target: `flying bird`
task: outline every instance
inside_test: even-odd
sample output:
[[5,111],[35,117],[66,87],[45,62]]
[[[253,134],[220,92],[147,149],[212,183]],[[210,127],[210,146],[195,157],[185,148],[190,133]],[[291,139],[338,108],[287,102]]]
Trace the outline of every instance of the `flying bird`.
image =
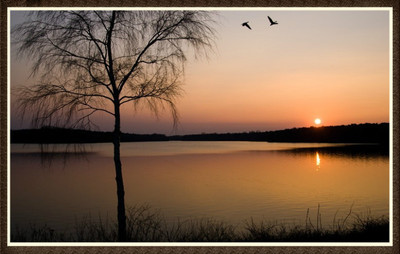
[[245,22],[241,24],[243,25],[241,26],[245,26],[249,29],[252,30],[248,23],[250,22]]
[[275,21],[273,21],[268,15],[268,18],[270,22],[270,26],[279,24]]

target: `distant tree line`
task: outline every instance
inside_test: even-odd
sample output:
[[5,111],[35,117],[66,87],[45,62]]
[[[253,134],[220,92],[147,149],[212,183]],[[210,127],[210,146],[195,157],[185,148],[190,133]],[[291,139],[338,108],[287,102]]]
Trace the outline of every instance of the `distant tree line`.
[[[337,143],[372,143],[389,144],[389,123],[366,123],[364,124],[356,124],[336,126],[311,127],[295,128],[275,131],[231,133],[213,133],[205,134],[183,135],[168,136],[161,134],[135,134],[121,133],[121,142],[161,141],[238,141],[255,141],[278,142],[304,142]],[[112,132],[107,132],[67,129],[51,127],[45,127],[38,129],[16,130],[11,130],[11,143],[89,143],[112,142]]]
[[[108,143],[113,141],[113,132],[106,132],[74,129],[70,129],[51,127],[43,127],[39,129],[13,130],[11,132],[11,143]],[[160,134],[152,134],[146,135],[121,133],[121,142],[130,142],[153,141],[168,141],[167,136]]]
[[383,123],[378,124],[374,123],[366,123],[364,124],[357,124],[334,126],[312,127],[294,128],[274,131],[258,132],[227,133],[223,134],[219,134],[215,133],[211,134],[202,134],[178,136],[171,136],[169,140],[201,141],[199,140],[210,141],[256,141],[279,142],[316,142],[341,143],[345,142],[360,143],[380,143],[384,144],[389,142],[389,123]]

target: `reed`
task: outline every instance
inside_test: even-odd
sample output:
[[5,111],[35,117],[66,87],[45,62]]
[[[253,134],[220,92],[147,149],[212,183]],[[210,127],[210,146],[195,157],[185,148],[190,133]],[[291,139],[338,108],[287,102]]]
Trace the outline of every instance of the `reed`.
[[[371,216],[369,211],[365,214],[357,214],[353,212],[351,207],[347,215],[342,219],[336,219],[336,213],[332,224],[328,229],[322,226],[320,207],[318,204],[317,216],[313,225],[308,208],[304,225],[288,225],[276,222],[275,223],[263,221],[257,222],[252,218],[244,222],[244,226],[240,228],[221,221],[210,218],[191,219],[172,223],[167,223],[159,211],[152,209],[149,205],[130,207],[127,213],[127,241],[132,242],[384,242],[389,241],[389,218],[385,216],[377,217]],[[104,219],[100,217],[95,221],[90,215],[76,220],[74,232],[69,234],[58,232],[46,225],[40,227],[32,225],[26,229],[16,228],[11,235],[11,242],[118,242],[118,224],[107,217]]]

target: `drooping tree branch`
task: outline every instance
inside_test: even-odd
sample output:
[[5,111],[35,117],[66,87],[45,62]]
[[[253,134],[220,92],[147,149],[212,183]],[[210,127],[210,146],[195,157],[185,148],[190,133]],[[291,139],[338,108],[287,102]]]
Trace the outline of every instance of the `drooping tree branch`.
[[[84,115],[86,110],[89,117],[93,115],[93,107],[98,112],[112,113],[111,105],[118,102],[121,106],[134,101],[134,106],[141,102],[145,102],[154,113],[168,105],[173,115],[177,115],[174,103],[181,93],[181,78],[184,73],[184,63],[187,58],[185,50],[192,47],[196,53],[205,53],[212,48],[215,33],[211,26],[213,13],[199,11],[72,11],[40,11],[32,13],[32,20],[24,23],[12,30],[13,41],[18,47],[20,56],[27,56],[34,60],[32,74],[41,76],[41,80],[36,88],[29,87],[20,97],[21,109],[32,109],[39,106],[34,117],[41,119],[59,117],[58,122],[62,122],[62,116],[66,114],[72,118],[65,118],[66,122],[71,122],[77,112]],[[51,105],[45,106],[51,96],[56,96],[57,100],[52,100]],[[106,105],[103,111],[99,105]],[[76,116],[77,122],[83,116]],[[89,99],[91,107],[87,107]],[[31,96],[32,100],[24,96]],[[45,101],[40,103],[35,100]]]

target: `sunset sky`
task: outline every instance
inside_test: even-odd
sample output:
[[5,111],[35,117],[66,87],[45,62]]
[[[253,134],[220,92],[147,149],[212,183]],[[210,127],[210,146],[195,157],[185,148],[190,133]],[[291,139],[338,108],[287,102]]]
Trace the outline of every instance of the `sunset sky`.
[[[122,119],[122,131],[132,133],[188,134],[193,133],[260,131],[313,126],[315,118],[320,118],[323,125],[336,125],[371,122],[389,122],[390,108],[390,9],[328,10],[296,9],[254,9],[219,10],[216,27],[217,34],[215,52],[211,53],[208,58],[196,59],[189,57],[186,67],[184,94],[177,103],[180,116],[180,122],[177,130],[173,130],[171,117],[166,111],[158,119],[145,110],[136,112],[128,105],[124,105]],[[11,59],[10,88],[33,82],[29,77],[29,63],[24,59],[16,59],[14,49],[11,49]],[[29,128],[29,122],[22,122],[14,109],[14,97],[11,96],[11,129]],[[108,116],[99,114],[96,119],[102,130],[112,130],[114,121]],[[11,11],[11,27],[25,18],[21,12]],[[278,25],[270,26],[267,16],[277,21]],[[248,20],[252,30],[240,25]]]

